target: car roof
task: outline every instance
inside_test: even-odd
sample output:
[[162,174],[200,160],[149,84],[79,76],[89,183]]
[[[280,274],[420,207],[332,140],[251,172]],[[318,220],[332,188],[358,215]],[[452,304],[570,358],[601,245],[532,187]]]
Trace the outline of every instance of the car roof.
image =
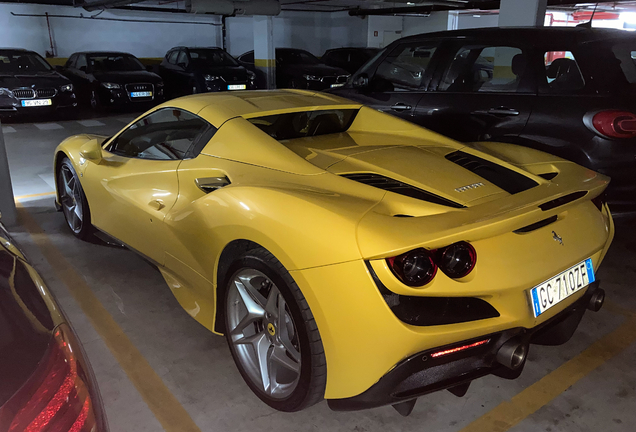
[[170,101],[160,105],[161,108],[172,107],[184,109],[199,115],[216,127],[220,127],[224,122],[236,117],[257,117],[261,115],[272,115],[287,112],[295,112],[305,110],[310,111],[322,109],[349,108],[361,108],[361,104],[330,94],[304,90],[282,89],[280,90],[270,90],[212,93],[197,94]]
[[21,48],[1,47],[0,48],[0,52],[11,52],[30,53],[37,53],[34,51]]
[[99,56],[106,55],[128,55],[135,56],[132,54],[127,52],[109,51],[86,51],[82,52],[78,52],[71,54],[74,55],[76,54],[81,55],[101,55]]
[[564,41],[572,41],[585,42],[598,40],[615,39],[636,39],[636,34],[625,30],[600,28],[572,27],[494,27],[490,28],[482,28],[435,32],[431,33],[426,33],[410,36],[400,39],[401,42],[407,42],[433,38],[499,38],[506,41],[511,40],[541,42],[545,41],[558,43]]

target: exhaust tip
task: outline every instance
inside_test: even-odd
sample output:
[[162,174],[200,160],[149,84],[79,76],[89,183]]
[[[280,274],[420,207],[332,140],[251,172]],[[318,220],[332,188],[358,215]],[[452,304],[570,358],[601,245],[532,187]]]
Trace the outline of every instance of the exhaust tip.
[[605,291],[602,289],[597,289],[590,298],[587,308],[594,312],[598,312],[602,307],[604,303],[605,297]]
[[528,352],[528,348],[527,344],[521,344],[517,339],[512,339],[503,344],[496,354],[496,360],[501,364],[514,371],[524,364]]

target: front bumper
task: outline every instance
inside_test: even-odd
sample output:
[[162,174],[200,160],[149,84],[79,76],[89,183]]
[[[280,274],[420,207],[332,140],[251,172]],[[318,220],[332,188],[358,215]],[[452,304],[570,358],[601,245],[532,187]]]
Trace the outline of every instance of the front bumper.
[[58,92],[56,95],[50,98],[52,103],[53,104],[45,106],[25,107],[22,106],[22,99],[4,97],[0,99],[0,114],[10,115],[15,114],[33,114],[45,112],[53,112],[59,110],[69,109],[77,106],[78,105],[76,96],[74,92]]
[[[328,405],[332,410],[341,411],[359,410],[382,406],[399,404],[436,391],[464,387],[463,392],[471,381],[486,375],[492,374],[509,379],[517,378],[521,373],[526,362],[513,371],[496,362],[496,354],[505,342],[514,339],[523,344],[559,345],[568,341],[574,333],[583,316],[592,296],[599,286],[598,280],[590,285],[584,295],[569,307],[547,321],[531,329],[515,328],[423,351],[409,357],[398,364],[375,384],[363,393],[354,397],[328,400]],[[434,358],[431,354],[461,346],[469,345],[484,340],[490,340],[486,344],[440,357]]]
[[119,106],[134,105],[149,106],[161,103],[165,100],[163,87],[158,87],[154,84],[152,89],[153,97],[132,98],[129,91],[124,87],[127,85],[122,85],[122,87],[118,89],[108,89],[100,86],[98,93],[101,103],[105,106],[110,106],[114,107]]

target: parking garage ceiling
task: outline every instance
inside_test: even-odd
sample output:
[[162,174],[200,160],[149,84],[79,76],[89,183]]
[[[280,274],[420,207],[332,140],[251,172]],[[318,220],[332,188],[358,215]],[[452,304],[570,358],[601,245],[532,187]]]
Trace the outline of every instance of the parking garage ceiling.
[[[357,11],[380,15],[426,15],[436,11],[481,11],[498,10],[500,6],[500,0],[347,0],[264,0],[269,1],[279,2],[282,10],[326,12],[345,11]],[[138,0],[5,0],[5,2],[46,4],[82,7],[89,11],[114,8],[144,10],[156,10],[179,13],[187,12],[191,10],[189,6],[190,0],[152,0],[148,1]],[[632,0],[626,1],[605,1],[583,3],[570,0],[548,0],[548,6],[552,8],[571,10],[592,9],[596,8],[601,11],[615,11],[636,10],[636,1]],[[235,3],[250,2],[255,0],[235,0]],[[210,3],[227,1],[229,0],[208,0]],[[365,13],[356,13],[357,16]]]

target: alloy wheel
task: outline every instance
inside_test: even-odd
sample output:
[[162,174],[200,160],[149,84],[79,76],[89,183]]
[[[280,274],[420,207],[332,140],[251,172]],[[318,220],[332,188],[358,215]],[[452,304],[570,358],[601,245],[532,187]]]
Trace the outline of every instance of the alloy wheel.
[[62,209],[66,219],[67,223],[72,231],[77,234],[81,232],[83,225],[83,218],[82,198],[80,190],[80,186],[75,175],[67,165],[63,165],[60,170],[59,179],[58,183],[61,187],[59,192]]
[[286,302],[276,285],[262,272],[252,269],[242,269],[235,274],[228,288],[227,303],[227,321],[230,340],[239,362],[253,384],[268,396],[274,399],[284,399],[293,393],[299,382],[301,371],[300,345],[297,329]]

